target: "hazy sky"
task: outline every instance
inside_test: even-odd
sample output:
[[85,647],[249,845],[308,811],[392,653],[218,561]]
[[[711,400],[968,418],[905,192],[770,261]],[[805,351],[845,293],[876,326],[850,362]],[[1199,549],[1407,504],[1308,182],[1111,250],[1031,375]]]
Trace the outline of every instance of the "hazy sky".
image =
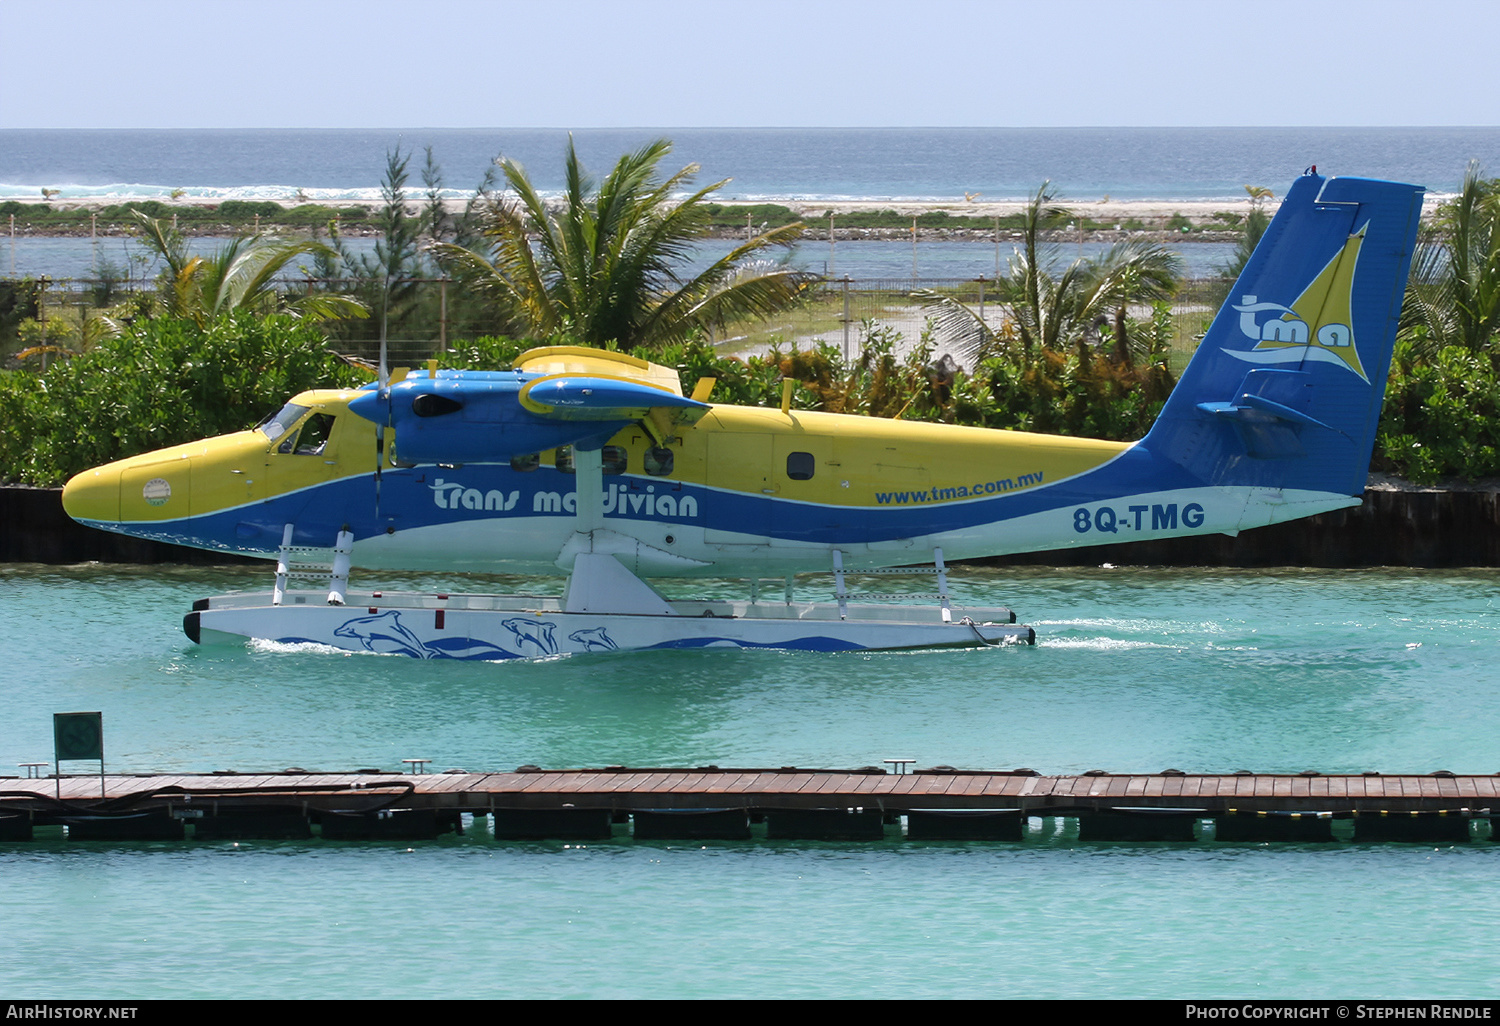
[[0,128],[163,127],[447,127],[1495,125],[1500,119],[1492,62],[1500,27],[1500,4],[1484,0],[623,0],[0,0]]

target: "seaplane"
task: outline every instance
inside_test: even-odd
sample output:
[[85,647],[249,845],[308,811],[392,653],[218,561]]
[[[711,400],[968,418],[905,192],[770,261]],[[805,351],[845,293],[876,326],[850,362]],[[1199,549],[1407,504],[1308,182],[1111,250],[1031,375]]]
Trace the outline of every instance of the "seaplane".
[[[65,510],[84,525],[162,541],[277,560],[272,590],[198,599],[183,622],[194,642],[258,639],[429,659],[499,660],[646,649],[736,647],[826,651],[974,647],[1036,640],[1008,609],[963,606],[948,595],[948,562],[1082,545],[1243,531],[1361,503],[1424,193],[1417,185],[1308,173],[1297,179],[1146,437],[1129,443],[793,410],[788,387],[778,409],[715,404],[711,379],[685,390],[675,371],[622,353],[572,347],[534,348],[507,371],[397,370],[360,389],[305,391],[254,429],[128,458],[75,476],[63,492]],[[561,595],[507,595],[350,590],[350,569],[567,575]],[[937,601],[919,605],[848,593],[844,574],[889,572],[930,563]],[[748,599],[668,600],[650,578],[750,578]],[[791,581],[808,570],[834,573],[833,601],[796,602]],[[294,588],[300,574],[318,574],[317,587]]]

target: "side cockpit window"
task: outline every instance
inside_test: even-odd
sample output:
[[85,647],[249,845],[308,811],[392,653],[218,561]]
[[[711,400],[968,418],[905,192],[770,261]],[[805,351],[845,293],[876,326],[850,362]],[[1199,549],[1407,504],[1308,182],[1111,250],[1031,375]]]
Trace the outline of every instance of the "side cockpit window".
[[280,440],[311,408],[289,402],[279,411],[263,420],[257,427],[269,440],[274,442]]
[[312,415],[303,423],[296,442],[295,453],[301,455],[322,455],[332,433],[335,418],[330,414],[318,413]]
[[275,450],[280,454],[313,455],[322,455],[332,432],[335,420],[333,414],[315,413],[305,419],[301,424],[282,431],[278,436],[281,440]]

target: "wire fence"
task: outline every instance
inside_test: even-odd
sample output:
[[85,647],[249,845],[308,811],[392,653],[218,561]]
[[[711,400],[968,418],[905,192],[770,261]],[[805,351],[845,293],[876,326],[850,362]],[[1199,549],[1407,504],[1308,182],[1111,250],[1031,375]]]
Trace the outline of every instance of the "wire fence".
[[[729,325],[711,333],[710,340],[721,353],[745,356],[779,347],[783,350],[823,343],[841,350],[848,357],[857,357],[866,338],[877,330],[888,339],[899,335],[898,350],[918,344],[928,331],[935,311],[913,296],[920,290],[938,292],[967,306],[998,331],[1009,314],[998,300],[997,280],[981,276],[974,278],[822,278],[816,282],[800,305],[763,322]],[[405,292],[400,317],[390,322],[387,357],[395,364],[417,364],[443,355],[468,339],[508,332],[505,317],[473,302],[451,278],[421,278],[391,283]],[[155,284],[138,280],[82,278],[42,280],[38,293],[38,321],[52,322],[55,335],[86,337],[85,325],[106,311],[115,310],[133,299],[149,299],[157,293]],[[1186,279],[1171,305],[1174,354],[1190,355],[1223,297],[1228,283],[1220,279]],[[366,319],[327,322],[331,348],[344,355],[372,362],[379,357],[380,320],[378,313]],[[328,287],[377,295],[382,283],[341,280],[334,284],[303,278],[278,281],[282,293],[293,296]],[[1129,311],[1137,319],[1151,316],[1151,308],[1141,307]],[[933,339],[934,348],[942,349],[941,339]]]

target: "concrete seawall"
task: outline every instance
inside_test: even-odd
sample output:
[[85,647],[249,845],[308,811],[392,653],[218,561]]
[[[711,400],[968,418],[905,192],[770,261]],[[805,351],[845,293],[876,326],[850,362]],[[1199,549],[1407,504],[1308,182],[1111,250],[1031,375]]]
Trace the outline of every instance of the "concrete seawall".
[[1125,565],[1342,568],[1384,566],[1429,568],[1500,566],[1500,492],[1476,490],[1371,490],[1364,493],[1362,505],[1297,521],[1246,531],[1235,537],[1216,535],[1085,547],[983,561],[997,565],[1096,566],[1105,563]]
[[28,562],[50,564],[70,564],[88,562],[143,564],[173,563],[206,565],[263,562],[129,537],[86,527],[70,519],[62,509],[61,489],[43,489],[0,485],[0,562]]
[[[979,561],[989,565],[1096,566],[1105,563],[1135,565],[1254,567],[1292,566],[1330,568],[1379,566],[1436,567],[1500,567],[1500,492],[1476,490],[1375,490],[1366,491],[1363,506],[1246,532],[1234,538],[1221,535],[1093,546]],[[260,562],[132,538],[86,528],[72,521],[62,510],[60,490],[0,486],[0,562],[77,563],[83,562],[212,564]]]

